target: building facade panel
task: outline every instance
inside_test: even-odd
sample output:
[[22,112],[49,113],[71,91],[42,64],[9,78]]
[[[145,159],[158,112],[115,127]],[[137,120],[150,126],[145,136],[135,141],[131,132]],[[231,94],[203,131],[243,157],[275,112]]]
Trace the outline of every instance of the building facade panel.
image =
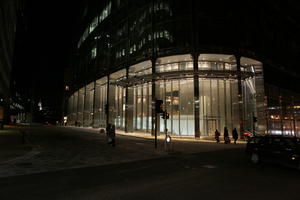
[[[266,114],[266,100],[264,86],[263,64],[251,50],[245,50],[248,44],[240,30],[234,29],[238,24],[238,17],[242,16],[240,10],[236,9],[233,3],[214,1],[204,2],[189,0],[185,1],[171,0],[136,1],[131,0],[123,1],[116,0],[101,2],[102,9],[89,13],[90,22],[86,24],[78,43],[79,63],[75,68],[78,72],[79,79],[75,82],[81,86],[75,89],[71,102],[78,107],[71,112],[76,114],[78,123],[84,122],[83,126],[92,126],[96,128],[103,128],[109,123],[114,124],[118,130],[125,130],[125,132],[139,131],[153,134],[155,114],[154,110],[155,100],[163,100],[165,110],[170,114],[166,124],[159,114],[157,126],[158,132],[162,133],[167,129],[169,134],[178,136],[207,137],[213,137],[216,128],[222,132],[225,126],[231,131],[236,127],[241,135],[245,130],[265,134],[269,126],[278,126],[269,123]],[[85,83],[90,81],[95,81],[93,90]],[[248,19],[241,19],[246,24]],[[295,115],[292,120],[297,120]]]

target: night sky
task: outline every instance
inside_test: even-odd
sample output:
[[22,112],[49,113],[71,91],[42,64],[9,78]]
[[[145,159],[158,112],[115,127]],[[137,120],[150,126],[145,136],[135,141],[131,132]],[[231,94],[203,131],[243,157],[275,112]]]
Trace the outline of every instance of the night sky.
[[[84,1],[44,0],[24,0],[24,14],[19,22],[19,26],[17,30],[15,53],[13,65],[13,73],[17,83],[16,87],[21,88],[28,97],[34,97],[35,101],[42,100],[43,106],[48,106],[58,108],[62,105],[64,69],[69,66],[72,53],[72,42],[76,41],[74,33],[76,33],[80,23],[80,14],[83,8]],[[299,31],[299,24],[295,27],[289,27],[293,30]],[[294,84],[294,80],[286,84],[289,84],[294,87],[300,88]],[[298,20],[300,18],[296,11],[299,9],[293,9]],[[286,8],[285,12],[288,13],[289,8]]]
[[17,87],[19,88],[30,97],[34,96],[36,100],[41,99],[44,106],[56,107],[60,107],[62,103],[63,85],[63,80],[64,70],[69,64],[75,27],[78,23],[80,18],[78,14],[81,8],[80,4],[75,2],[54,0],[24,0],[24,14],[19,22],[19,27],[17,31],[13,73],[17,81]]

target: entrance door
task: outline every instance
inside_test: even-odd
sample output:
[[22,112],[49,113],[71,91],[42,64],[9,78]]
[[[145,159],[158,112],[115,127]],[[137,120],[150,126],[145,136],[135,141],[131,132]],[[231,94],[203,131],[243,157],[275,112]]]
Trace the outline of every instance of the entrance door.
[[214,133],[217,128],[218,128],[217,125],[217,120],[215,119],[211,119],[207,120],[207,128],[206,132],[207,130],[207,135],[210,136],[214,136]]

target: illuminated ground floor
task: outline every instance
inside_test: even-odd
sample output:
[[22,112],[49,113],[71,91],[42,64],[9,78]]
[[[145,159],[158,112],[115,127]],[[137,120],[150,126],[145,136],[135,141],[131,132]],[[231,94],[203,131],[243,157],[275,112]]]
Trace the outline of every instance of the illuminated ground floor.
[[[264,132],[266,128],[266,123],[264,97],[264,84],[262,63],[253,59],[242,57],[237,58],[233,55],[215,54],[200,54],[198,58],[194,58],[189,54],[158,58],[154,61],[146,61],[138,63],[102,77],[74,92],[68,99],[68,124],[99,128],[105,128],[107,123],[114,123],[117,129],[127,132],[137,131],[152,134],[156,125],[158,132],[163,133],[165,129],[165,122],[160,115],[155,113],[155,100],[163,100],[164,109],[169,113],[170,117],[167,121],[168,134],[180,136],[205,137],[212,137],[217,128],[223,135],[224,126],[228,128],[230,135],[233,128],[237,128],[239,132],[243,130],[254,130],[258,132]],[[154,122],[157,115],[157,124]]]

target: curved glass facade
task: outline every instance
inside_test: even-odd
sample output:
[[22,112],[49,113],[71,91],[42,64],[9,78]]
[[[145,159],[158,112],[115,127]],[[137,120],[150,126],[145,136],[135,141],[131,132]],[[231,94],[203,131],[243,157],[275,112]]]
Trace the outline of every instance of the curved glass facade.
[[[217,4],[213,2],[162,0],[123,1],[113,0],[101,2],[93,0],[92,7],[98,8],[86,14],[84,28],[80,35],[72,77],[69,83],[72,92],[68,100],[68,123],[99,128],[104,128],[108,122],[115,124],[117,129],[127,132],[142,132],[152,134],[156,126],[157,130],[162,133],[167,128],[169,134],[177,136],[212,137],[216,128],[222,133],[225,126],[231,131],[233,129],[263,132],[266,127],[264,96],[263,64],[255,59],[254,53],[243,49],[240,43],[241,38],[234,24],[236,11],[231,3]],[[156,100],[163,100],[165,109],[170,115],[165,128],[165,123],[160,114],[156,122],[154,105]],[[225,30],[220,35],[220,30]],[[255,116],[259,121],[254,121]]]
[[[170,135],[184,136],[213,137],[215,129],[222,130],[226,126],[230,131],[234,128],[240,129],[242,123],[243,129],[261,131],[265,128],[265,122],[260,119],[258,124],[253,122],[253,116],[263,119],[264,107],[264,92],[262,66],[260,62],[249,58],[241,57],[239,71],[235,56],[220,54],[201,54],[196,60],[189,54],[157,58],[154,65],[150,60],[138,63],[105,76],[87,85],[69,97],[69,124],[77,123],[96,128],[105,127],[107,122],[115,124],[118,130],[145,132],[152,133],[154,119],[152,106],[155,99],[161,99],[164,103],[164,108],[170,115],[165,128],[165,121],[159,116],[157,125],[159,132],[163,133],[166,127]],[[196,128],[200,134],[198,136]]]

